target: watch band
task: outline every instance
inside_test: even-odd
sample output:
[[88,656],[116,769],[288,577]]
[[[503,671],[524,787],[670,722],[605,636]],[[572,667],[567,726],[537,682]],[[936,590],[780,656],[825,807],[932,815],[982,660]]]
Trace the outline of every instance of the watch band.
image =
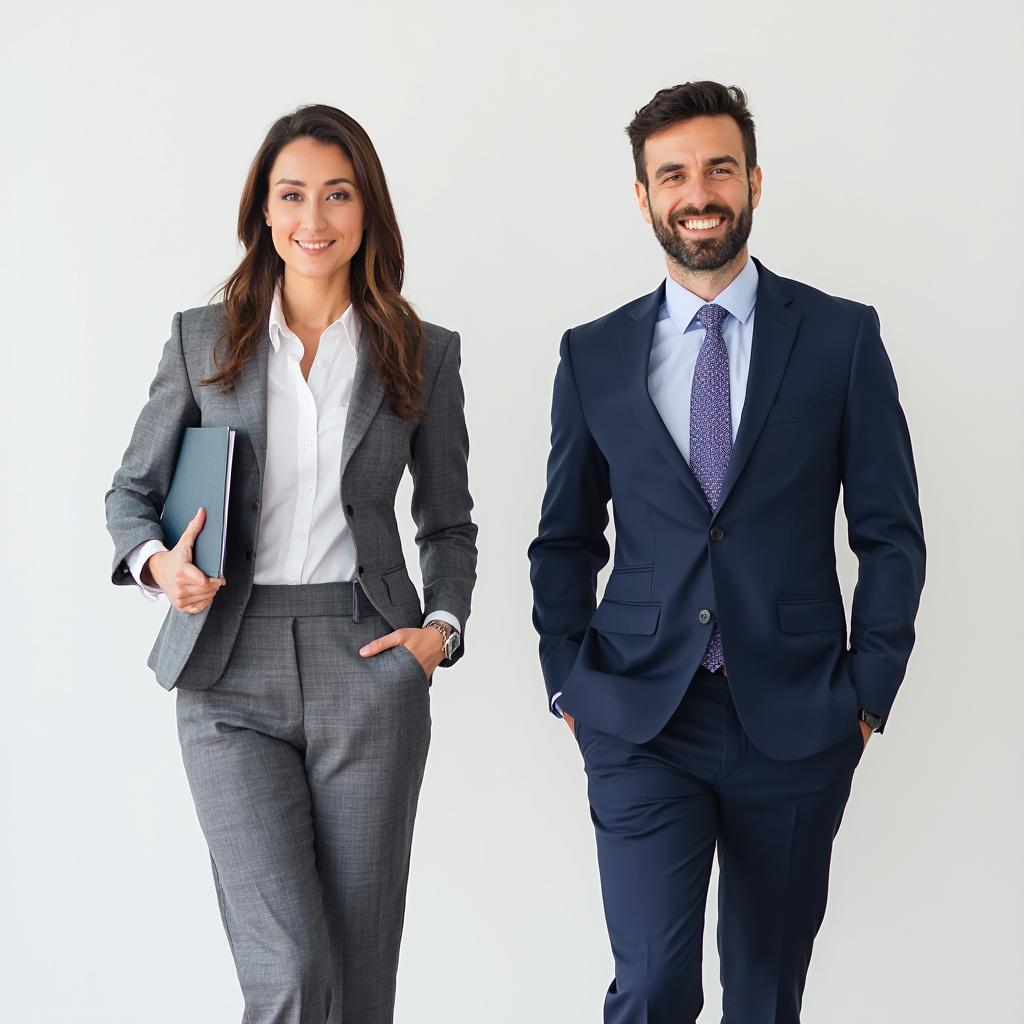
[[435,628],[442,636],[442,649],[446,660],[450,660],[452,656],[460,645],[461,639],[459,634],[452,625],[441,620],[431,620],[425,624],[425,626]]
[[869,725],[873,732],[877,732],[880,728],[882,724],[882,718],[864,709],[859,709],[859,719]]

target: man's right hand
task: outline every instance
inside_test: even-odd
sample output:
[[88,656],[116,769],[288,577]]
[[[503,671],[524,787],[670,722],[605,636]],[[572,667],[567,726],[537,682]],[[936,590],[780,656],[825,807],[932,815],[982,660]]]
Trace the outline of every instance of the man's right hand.
[[562,717],[566,722],[570,730],[575,738],[575,719],[566,712],[562,711]]
[[192,563],[192,554],[195,541],[205,522],[205,509],[201,506],[195,517],[190,521],[178,542],[172,550],[154,553],[146,562],[143,577],[150,575],[174,607],[181,611],[193,614],[201,612],[207,608],[220,588],[226,584],[226,579],[208,576]]

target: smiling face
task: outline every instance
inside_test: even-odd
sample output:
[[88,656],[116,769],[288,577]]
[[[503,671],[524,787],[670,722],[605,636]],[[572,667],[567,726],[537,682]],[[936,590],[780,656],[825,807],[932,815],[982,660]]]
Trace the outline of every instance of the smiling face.
[[745,246],[751,230],[753,209],[758,205],[761,192],[761,169],[756,166],[748,179],[741,130],[731,115],[700,116],[674,125],[646,138],[643,155],[649,183],[635,182],[636,194],[643,214],[671,261],[687,271],[714,271],[745,255]]
[[263,212],[271,227],[273,243],[286,266],[286,273],[315,278],[347,277],[349,264],[362,242],[364,223],[364,206],[357,184],[352,161],[339,146],[305,137],[290,142],[280,150],[270,170],[268,198]]

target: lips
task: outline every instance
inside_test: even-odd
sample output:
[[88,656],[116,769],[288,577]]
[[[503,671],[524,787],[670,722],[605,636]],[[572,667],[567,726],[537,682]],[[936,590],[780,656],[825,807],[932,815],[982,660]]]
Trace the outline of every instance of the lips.
[[720,228],[725,222],[726,218],[719,215],[696,218],[685,218],[677,221],[685,230],[693,234],[707,234],[712,233]]
[[293,239],[298,247],[304,252],[314,254],[324,252],[334,244],[334,240],[305,240]]

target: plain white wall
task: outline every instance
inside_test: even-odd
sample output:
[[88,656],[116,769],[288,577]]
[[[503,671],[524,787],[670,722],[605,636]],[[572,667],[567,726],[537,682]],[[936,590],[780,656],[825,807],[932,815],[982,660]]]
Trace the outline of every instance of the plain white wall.
[[[886,734],[869,744],[834,852],[831,897],[805,994],[806,1019],[835,1023],[1022,1019],[1022,699],[1018,624],[1022,497],[1019,302],[1021,15],[1012,0],[947,3],[656,5],[569,3],[214,4],[12,5],[0,43],[4,140],[0,280],[4,341],[0,392],[5,568],[0,821],[0,1019],[21,1024],[215,1022],[237,1019],[242,1005],[177,747],[172,704],[144,664],[165,609],[111,584],[102,498],[131,433],[175,311],[203,303],[239,259],[233,236],[238,196],[249,161],[272,120],[302,102],[330,102],[358,117],[379,147],[408,247],[408,293],[424,317],[462,331],[481,572],[464,661],[433,686],[433,742],[417,825],[397,1013],[398,1022],[595,1022],[611,973],[580,754],[564,726],[547,715],[532,626],[525,549],[536,528],[547,451],[550,390],[560,333],[653,288],[664,272],[659,248],[635,208],[625,124],[658,87],[708,77],[746,88],[757,125],[764,189],[750,248],[773,271],[876,306],[913,434],[930,559],[916,651]],[[714,894],[708,908],[705,1022],[719,1020]],[[843,550],[840,570],[849,599],[856,563]],[[411,547],[407,481],[399,495]]]

